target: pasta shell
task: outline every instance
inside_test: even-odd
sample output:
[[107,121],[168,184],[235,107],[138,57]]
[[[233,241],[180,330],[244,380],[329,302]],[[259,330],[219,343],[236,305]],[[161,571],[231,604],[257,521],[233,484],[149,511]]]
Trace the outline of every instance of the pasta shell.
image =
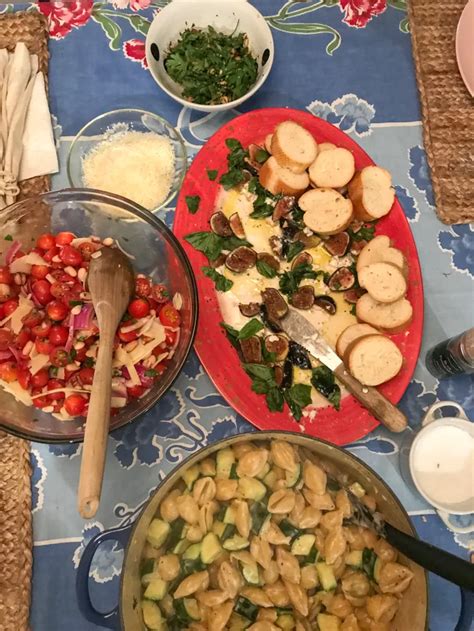
[[319,585],[319,579],[317,571],[315,565],[305,565],[301,570],[301,586],[306,590],[311,590],[315,588]]
[[341,625],[341,631],[360,631],[361,629],[358,624],[356,616],[354,614],[350,614],[349,616],[345,618]]
[[175,599],[188,596],[198,591],[206,591],[209,585],[209,575],[207,570],[190,575],[185,578],[178,586],[173,595]]
[[263,569],[263,578],[266,585],[271,585],[275,583],[279,578],[278,565],[277,567],[276,561],[272,560],[267,568]]
[[220,605],[229,599],[229,595],[225,592],[220,590],[209,590],[204,592],[200,592],[196,594],[197,601],[207,607],[216,607]]
[[377,622],[390,622],[396,614],[399,605],[399,601],[396,597],[387,595],[380,595],[378,594],[373,596],[369,596],[366,601],[366,606],[367,612],[372,619]]
[[199,520],[199,509],[197,503],[191,495],[180,495],[176,499],[179,515],[183,520],[190,524],[196,524]]
[[249,600],[256,605],[263,607],[272,607],[273,603],[263,589],[256,587],[244,587],[241,591],[241,595]]
[[236,527],[239,533],[243,538],[248,539],[250,531],[251,522],[250,518],[250,514],[247,502],[240,500],[234,500],[232,506],[234,510],[235,522]]
[[339,510],[341,510],[344,518],[349,518],[352,514],[352,505],[349,499],[345,490],[341,489],[336,494],[335,500],[336,506]]
[[233,609],[233,602],[229,601],[211,609],[208,615],[208,631],[222,631],[225,627],[232,613]]
[[310,490],[319,495],[323,495],[326,491],[327,477],[326,472],[322,468],[306,459],[303,465],[303,477],[304,483]]
[[257,620],[260,621],[265,621],[276,622],[278,615],[277,610],[274,608],[261,608],[258,613],[257,616]]
[[334,510],[335,506],[334,502],[331,496],[327,493],[321,495],[310,490],[305,488],[303,490],[303,494],[307,502],[314,508],[322,510],[329,511]]
[[178,489],[174,489],[163,499],[160,505],[160,512],[161,518],[165,521],[170,523],[176,520],[180,516],[177,503],[177,499],[180,495],[180,491]]
[[287,589],[284,584],[281,580],[277,580],[276,582],[271,585],[265,585],[263,589],[275,607],[286,607],[290,604],[290,600]]
[[319,523],[321,519],[322,514],[320,510],[311,506],[307,506],[304,510],[298,522],[296,522],[297,526],[302,529],[315,528]]
[[370,584],[366,575],[361,572],[353,572],[353,573],[343,578],[341,582],[342,590],[346,597],[362,598],[368,595],[370,591]]
[[255,562],[255,560],[250,552],[246,550],[241,550],[243,551],[233,552],[231,554],[231,559],[240,561],[242,564],[253,565]]
[[216,479],[215,483],[216,485],[216,499],[220,501],[229,501],[237,496],[238,486],[238,481],[233,479],[226,479]]
[[206,533],[211,530],[215,513],[218,507],[217,503],[215,501],[211,501],[203,505],[199,510],[199,526],[203,533]]
[[331,601],[326,607],[327,611],[331,614],[343,619],[345,618],[353,612],[353,608],[349,601],[345,598],[343,594],[334,594],[334,595]]
[[225,561],[219,565],[217,578],[220,589],[228,594],[230,598],[235,598],[240,589],[242,580],[239,572],[227,561]]
[[197,543],[203,540],[204,534],[200,526],[196,524],[189,527],[186,532],[186,538],[189,542],[193,543]]
[[286,514],[290,513],[293,509],[295,505],[295,495],[294,491],[287,489],[280,489],[272,494],[268,500],[267,509],[270,513],[281,514]]
[[300,583],[301,577],[301,570],[298,561],[294,555],[282,548],[277,548],[276,553],[276,560],[280,576],[281,576],[283,580],[296,584]]
[[240,477],[256,477],[263,471],[268,460],[268,451],[265,449],[255,449],[250,451],[249,451],[240,457],[237,467],[237,475]]
[[249,627],[248,626],[247,631],[280,631],[280,627],[279,627],[275,625],[271,622],[267,620],[262,620],[256,622]]
[[291,512],[289,516],[290,521],[295,525],[298,526],[300,520],[306,506],[304,496],[299,492],[295,492],[295,505]]
[[398,555],[396,550],[384,539],[380,538],[377,542],[374,549],[377,555],[380,559],[386,563],[389,562],[396,561]]
[[194,485],[192,493],[195,500],[200,507],[213,500],[216,494],[216,483],[212,477],[204,477],[197,480]]
[[256,447],[252,442],[242,442],[232,446],[232,449],[236,459],[240,459],[241,458],[247,453],[257,448]]
[[299,585],[283,580],[283,582],[288,592],[289,598],[291,603],[296,610],[303,616],[308,616],[309,607],[308,602],[308,598],[305,590]]
[[379,577],[379,586],[382,593],[391,593],[396,594],[401,593],[407,589],[413,577],[413,572],[407,567],[398,563],[392,562],[388,562],[382,566]]
[[295,470],[297,462],[294,448],[289,443],[282,441],[272,441],[271,446],[271,456],[274,463],[279,467],[287,471],[293,472]]
[[278,526],[271,520],[261,529],[260,534],[261,538],[271,544],[276,545],[289,545],[290,541],[291,541],[290,537],[285,536]]
[[216,474],[216,465],[214,459],[210,458],[205,458],[200,464],[200,471],[203,476],[207,476],[214,477]]
[[268,569],[272,560],[273,555],[273,551],[271,547],[267,541],[258,536],[254,536],[251,541],[250,546],[250,552],[254,560],[258,562],[264,569]]
[[330,532],[335,529],[338,529],[342,527],[343,518],[343,514],[341,510],[335,510],[327,512],[322,516],[319,524],[325,531]]
[[338,528],[338,529],[331,532],[327,535],[324,545],[324,556],[326,563],[331,564],[335,563],[338,558],[343,555],[346,549],[346,542],[344,534],[342,528]]
[[165,581],[171,581],[175,579],[178,575],[180,571],[180,564],[179,557],[174,554],[168,554],[160,557],[158,561],[158,572],[161,578]]
[[360,499],[363,503],[370,511],[374,512],[376,509],[376,502],[375,498],[371,495],[370,494],[366,494]]

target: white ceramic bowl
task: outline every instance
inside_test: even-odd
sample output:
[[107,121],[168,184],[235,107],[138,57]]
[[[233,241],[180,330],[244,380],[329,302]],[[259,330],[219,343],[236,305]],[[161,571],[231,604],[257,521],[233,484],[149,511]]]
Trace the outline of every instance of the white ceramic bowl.
[[[172,98],[183,105],[200,111],[213,112],[234,108],[249,98],[262,86],[269,74],[273,63],[274,47],[271,31],[264,18],[247,0],[173,0],[157,14],[149,29],[146,40],[146,57],[151,74],[160,87]],[[228,34],[244,32],[248,35],[250,49],[258,64],[257,81],[244,96],[224,104],[208,105],[192,103],[182,97],[182,88],[170,78],[164,67],[164,61],[171,44],[175,43],[184,30],[193,26],[200,28],[213,27],[218,31]]]

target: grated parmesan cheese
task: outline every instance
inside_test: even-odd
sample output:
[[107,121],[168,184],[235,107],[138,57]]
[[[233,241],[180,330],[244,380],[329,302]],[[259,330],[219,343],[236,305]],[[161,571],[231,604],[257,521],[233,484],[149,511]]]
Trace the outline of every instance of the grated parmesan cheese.
[[151,132],[123,131],[114,134],[112,129],[109,137],[95,146],[82,160],[84,186],[118,194],[133,200],[149,210],[153,210],[166,200],[171,188],[175,167],[175,158],[173,146],[169,139]]

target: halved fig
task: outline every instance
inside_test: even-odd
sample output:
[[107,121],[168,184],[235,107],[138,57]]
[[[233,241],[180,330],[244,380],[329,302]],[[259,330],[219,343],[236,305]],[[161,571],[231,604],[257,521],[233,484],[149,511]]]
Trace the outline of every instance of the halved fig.
[[260,314],[260,309],[261,305],[259,303],[253,302],[252,303],[244,304],[239,304],[239,309],[242,314],[246,317],[252,317],[256,316]]
[[233,232],[230,225],[229,221],[222,211],[217,211],[211,215],[210,222],[210,226],[213,232],[219,236],[226,237],[232,236]]
[[307,310],[313,306],[315,298],[314,293],[314,288],[309,285],[300,286],[298,290],[291,295],[290,301],[291,305],[298,309]]
[[262,363],[262,353],[260,339],[258,336],[254,336],[240,341],[240,347],[242,352],[243,358],[246,363]]
[[274,365],[274,379],[276,383],[276,384],[279,388],[282,385],[284,377],[284,372],[282,367],[278,365]]
[[350,242],[350,235],[346,232],[341,232],[330,237],[324,241],[324,246],[327,251],[333,256],[341,257],[345,255],[348,249]]
[[275,362],[281,362],[285,360],[288,354],[289,350],[289,341],[287,338],[280,335],[267,335],[264,342],[266,350],[270,353],[275,353]]
[[278,333],[282,331],[282,328],[278,319],[275,318],[268,313],[268,309],[263,303],[260,308],[260,312],[261,318],[266,327],[272,331]]
[[236,212],[230,216],[229,221],[230,226],[233,233],[236,237],[243,239],[245,238],[245,232],[239,214]]
[[348,303],[352,304],[356,304],[358,300],[366,291],[364,288],[358,287],[357,288],[353,288],[348,290],[344,292],[344,298]]
[[226,255],[222,253],[214,260],[209,262],[209,266],[215,269],[216,268],[220,267],[225,264],[226,259]]
[[323,309],[331,315],[335,314],[337,310],[337,306],[335,301],[331,296],[321,295],[315,297],[314,304],[319,307]]
[[227,255],[225,263],[230,270],[236,273],[243,273],[255,265],[257,258],[256,252],[252,249],[246,246],[240,246]]
[[257,171],[259,171],[262,165],[266,160],[265,156],[268,152],[262,147],[256,144],[250,144],[248,147],[248,151],[249,157],[244,161]]
[[297,199],[293,196],[283,196],[276,204],[273,213],[272,217],[273,221],[277,221],[281,218],[287,215],[293,208]]
[[327,284],[332,291],[341,292],[350,289],[354,286],[355,282],[355,276],[352,270],[348,267],[341,267],[336,270],[330,277]]
[[357,241],[353,240],[351,244],[350,252],[355,256],[358,256],[362,250],[368,243],[368,241],[364,240]]
[[270,236],[269,242],[272,250],[277,256],[281,256],[282,250],[282,241],[280,237],[275,235],[271,237]]
[[311,265],[313,261],[313,257],[307,252],[300,252],[302,253],[298,254],[292,262],[291,266],[291,270],[293,270],[297,267],[304,264],[308,264]]
[[311,363],[307,351],[301,346],[295,342],[290,341],[289,346],[289,351],[288,358],[294,366],[296,366],[302,369],[311,369]]
[[305,230],[301,230],[295,235],[295,239],[302,242],[305,246],[307,248],[317,247],[321,243],[322,239],[318,236],[314,234],[307,235],[304,231]]
[[279,260],[275,258],[275,257],[268,253],[258,253],[257,256],[258,261],[261,261],[265,263],[270,267],[277,271],[280,269],[280,264]]
[[268,316],[274,319],[279,320],[287,314],[288,310],[288,305],[283,297],[278,290],[271,288],[266,288],[262,293],[262,298],[267,311]]
[[364,222],[357,220],[353,220],[350,225],[349,227],[352,232],[355,233],[359,232],[362,227],[363,227],[364,223]]

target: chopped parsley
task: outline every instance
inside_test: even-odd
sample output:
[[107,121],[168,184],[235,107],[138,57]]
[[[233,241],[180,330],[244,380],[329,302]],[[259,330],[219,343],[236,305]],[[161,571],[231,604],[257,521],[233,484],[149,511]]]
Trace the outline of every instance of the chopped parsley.
[[256,198],[253,204],[253,210],[249,217],[254,219],[265,218],[272,215],[274,210],[273,196],[263,187],[260,184],[256,178],[253,178],[249,183],[249,192],[256,194]]
[[360,241],[364,240],[369,241],[373,239],[375,235],[375,222],[370,224],[365,224],[356,232],[355,232],[349,228],[347,231],[349,235],[353,241]]
[[185,201],[188,209],[191,214],[195,214],[198,211],[200,202],[200,197],[197,195],[191,196],[187,195],[186,197],[185,195]]
[[224,292],[230,290],[233,285],[233,281],[228,279],[223,275],[218,272],[212,267],[205,266],[201,268],[204,274],[204,275],[214,281],[215,287],[217,291]]
[[86,356],[86,357],[83,362],[83,365],[88,368],[90,368],[94,367],[95,363],[95,361],[92,357]]
[[227,138],[225,142],[230,151],[227,158],[228,171],[221,176],[220,183],[226,190],[233,188],[245,180],[245,175],[244,171],[246,167],[245,159],[248,157],[248,151],[244,150],[241,144],[238,140],[231,138]]
[[71,300],[70,302],[69,300],[69,305],[72,307],[78,306],[82,306],[84,304],[83,301],[77,300]]
[[4,240],[9,241],[13,241],[13,239],[12,235],[8,234],[4,237]]
[[155,377],[159,374],[158,373],[156,370],[152,369],[146,369],[144,373],[145,376],[148,377],[154,378]]

